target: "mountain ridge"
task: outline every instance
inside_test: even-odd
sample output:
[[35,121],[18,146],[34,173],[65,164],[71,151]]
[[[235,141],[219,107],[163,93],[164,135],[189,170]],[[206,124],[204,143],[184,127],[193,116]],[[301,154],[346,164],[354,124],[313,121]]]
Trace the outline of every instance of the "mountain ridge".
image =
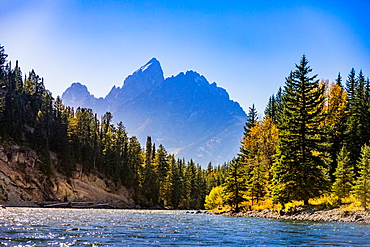
[[109,93],[103,98],[96,98],[88,91],[87,87],[79,83],[74,83],[63,93],[62,98],[64,104],[73,107],[84,107],[93,109],[101,116],[107,111],[111,111],[115,121],[122,121],[130,134],[137,136],[140,142],[145,142],[146,136],[151,136],[156,143],[164,145],[169,152],[188,159],[192,158],[196,162],[205,165],[209,162],[221,164],[233,158],[238,151],[243,131],[246,115],[238,102],[231,100],[228,93],[224,88],[218,87],[216,83],[209,83],[204,76],[194,71],[181,72],[175,76],[164,78],[163,71],[159,62],[155,57],[127,77],[121,87],[113,86]]

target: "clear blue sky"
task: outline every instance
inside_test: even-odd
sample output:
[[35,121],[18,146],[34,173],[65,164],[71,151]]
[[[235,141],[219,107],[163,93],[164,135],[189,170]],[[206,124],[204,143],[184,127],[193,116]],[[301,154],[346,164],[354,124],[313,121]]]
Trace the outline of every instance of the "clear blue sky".
[[19,60],[23,73],[33,69],[41,76],[45,78],[45,84],[55,97],[63,92],[73,82],[78,81],[88,86],[90,92],[99,97],[106,95],[113,85],[122,86],[123,80],[130,74],[153,57],[160,61],[166,77],[177,75],[180,71],[194,70],[205,76],[211,82],[215,82],[228,91],[232,99],[238,101],[246,111],[251,104],[255,103],[259,112],[263,112],[269,96],[277,91],[303,54],[307,56],[315,73],[319,74],[319,78],[334,80],[340,71],[345,77],[353,66],[358,72],[361,68],[366,76],[370,76],[370,1],[322,1],[223,1],[213,0],[209,1],[189,0],[185,1],[169,0],[145,1],[135,0],[118,1],[36,0],[0,0],[1,42],[12,61]]

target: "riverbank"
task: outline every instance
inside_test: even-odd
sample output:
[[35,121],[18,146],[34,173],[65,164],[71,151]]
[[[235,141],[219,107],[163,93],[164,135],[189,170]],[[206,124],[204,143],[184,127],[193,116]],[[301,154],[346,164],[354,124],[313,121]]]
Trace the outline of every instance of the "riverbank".
[[232,211],[221,211],[215,210],[211,211],[207,211],[207,214],[213,214],[229,216],[238,217],[244,217],[265,218],[287,220],[313,221],[332,222],[348,222],[364,224],[370,224],[370,211],[349,211],[338,209],[322,210],[304,209],[291,212],[282,213],[271,211],[266,210],[258,211],[248,211],[236,213]]
[[[96,172],[85,172],[81,165],[76,165],[72,175],[67,177],[64,172],[60,170],[60,161],[55,153],[50,152],[50,170],[47,175],[44,170],[45,166],[36,152],[26,147],[10,143],[5,146],[0,143],[0,205],[9,206],[16,206],[37,207],[36,202],[48,202],[43,204],[45,205],[50,202],[56,206],[65,207],[69,206],[108,207],[134,207],[135,203],[133,199],[133,189],[129,189],[122,185],[118,184]],[[68,205],[68,202],[93,202],[98,205]]]
[[65,202],[59,201],[39,201],[35,202],[9,202],[0,204],[0,208],[17,207],[22,207],[45,208],[69,208],[92,209],[140,209],[140,206],[134,205],[135,206],[128,205],[123,202],[118,202],[108,203],[104,202],[86,201],[69,201]]

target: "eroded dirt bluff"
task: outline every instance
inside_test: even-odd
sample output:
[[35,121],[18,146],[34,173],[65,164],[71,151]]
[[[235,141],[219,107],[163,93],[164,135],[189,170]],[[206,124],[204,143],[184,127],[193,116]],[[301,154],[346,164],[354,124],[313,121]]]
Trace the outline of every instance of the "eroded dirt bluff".
[[71,178],[67,178],[61,173],[57,171],[58,161],[56,154],[51,153],[52,170],[52,174],[49,178],[41,171],[43,164],[35,151],[14,144],[0,145],[0,204],[11,206],[34,206],[37,201],[62,201],[66,199],[70,201],[87,201],[111,203],[118,207],[129,207],[134,205],[132,198],[132,191],[128,190],[122,186],[117,186],[111,181],[102,177],[98,174],[87,174],[82,172],[81,168],[77,166],[76,170]]

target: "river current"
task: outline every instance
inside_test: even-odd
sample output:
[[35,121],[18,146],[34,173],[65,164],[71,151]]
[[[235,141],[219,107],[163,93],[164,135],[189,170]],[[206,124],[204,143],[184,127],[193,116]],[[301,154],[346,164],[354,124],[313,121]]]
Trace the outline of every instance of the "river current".
[[251,218],[243,218],[201,214],[192,214],[186,211],[154,210],[59,209],[24,208],[9,208],[0,210],[0,246],[326,246],[370,246],[370,226],[351,223],[306,222]]

